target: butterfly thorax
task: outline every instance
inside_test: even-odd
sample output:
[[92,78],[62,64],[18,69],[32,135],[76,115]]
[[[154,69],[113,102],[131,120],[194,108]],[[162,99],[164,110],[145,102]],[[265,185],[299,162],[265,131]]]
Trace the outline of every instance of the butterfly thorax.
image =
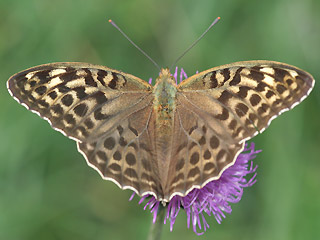
[[175,111],[176,105],[175,106],[176,98],[177,87],[175,81],[172,75],[170,74],[169,69],[162,69],[158,78],[157,78],[155,86],[153,91],[154,97],[154,103],[153,107],[156,115],[156,124],[160,131],[159,134],[162,135],[167,135],[168,131],[170,132],[172,124],[174,111]]

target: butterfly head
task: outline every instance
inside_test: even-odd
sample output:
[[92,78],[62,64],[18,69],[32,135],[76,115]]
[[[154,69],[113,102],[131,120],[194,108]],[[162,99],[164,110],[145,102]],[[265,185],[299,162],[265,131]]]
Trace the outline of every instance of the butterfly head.
[[162,82],[167,82],[175,86],[176,86],[176,81],[172,74],[170,72],[169,68],[162,68],[159,74],[159,76],[156,80],[156,84],[160,84]]

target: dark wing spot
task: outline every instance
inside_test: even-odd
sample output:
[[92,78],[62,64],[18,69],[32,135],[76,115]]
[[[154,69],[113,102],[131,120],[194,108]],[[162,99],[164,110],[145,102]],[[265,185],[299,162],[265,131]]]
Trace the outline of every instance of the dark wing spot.
[[267,94],[266,92],[266,97],[269,99],[270,98],[274,95],[276,94],[272,91],[270,90],[268,90]]
[[229,91],[225,90],[224,90],[218,99],[218,101],[219,101],[224,104],[226,104],[231,97],[232,99],[232,95]]
[[293,82],[293,80],[291,79],[287,79],[286,82],[288,85],[289,87]]
[[76,132],[77,131],[81,133],[80,137],[82,135],[84,137],[88,136],[88,132],[86,130],[83,126],[80,126],[76,128]]
[[64,117],[64,118],[68,124],[74,125],[76,122],[72,114],[66,114]]
[[240,83],[241,79],[240,72],[242,71],[243,67],[239,67],[236,72],[233,78],[230,82],[229,85],[231,86],[238,85]]
[[112,80],[109,82],[108,87],[110,87],[112,89],[116,89],[117,82],[118,80],[118,76],[113,72],[112,71],[112,76],[113,76]]
[[267,104],[262,104],[261,107],[258,108],[258,114],[261,115],[267,112],[267,111],[269,107]]
[[119,125],[118,124],[117,129],[120,136],[121,136],[123,132],[123,128]]
[[44,86],[40,86],[36,88],[35,91],[37,94],[42,95],[46,92],[47,88]]
[[94,118],[97,120],[101,120],[108,119],[110,116],[106,114],[104,114],[101,112],[102,108],[100,107],[98,108],[94,111]]
[[181,170],[184,166],[185,165],[185,161],[184,158],[181,158],[176,165],[176,171],[177,171]]
[[59,77],[62,81],[67,82],[71,81],[77,78],[78,76],[77,77],[76,72],[74,69],[72,70],[68,72],[68,71],[59,75]]
[[189,172],[187,177],[189,178],[194,177],[198,175],[200,175],[200,171],[198,167],[194,167],[196,168],[191,169]]
[[262,92],[266,89],[264,88],[270,88],[267,84],[263,82],[259,82],[259,83],[255,89],[260,92]]
[[251,70],[249,75],[247,76],[250,78],[257,81],[260,81],[264,79],[264,74],[261,72],[255,70]]
[[217,160],[218,162],[222,160],[227,153],[224,149],[222,149],[218,152],[217,156]]
[[210,147],[213,149],[215,149],[219,146],[220,142],[219,144],[219,140],[216,136],[212,136],[210,139]]
[[54,105],[50,108],[57,114],[62,115],[63,113],[63,108],[59,105],[61,104],[57,104],[55,105]]
[[239,88],[239,92],[237,92],[237,96],[244,99],[245,98],[247,97],[248,92],[250,89],[250,87],[244,86],[240,86]]
[[91,129],[95,126],[94,125],[90,118],[87,118],[84,122],[84,123],[88,129]]
[[208,127],[204,126],[202,128],[203,133],[205,134],[207,132],[207,128]]
[[35,78],[35,77],[39,78],[40,82],[38,83],[43,84],[47,83],[51,80],[49,74],[52,71],[50,70],[43,70],[41,71],[40,71],[36,73],[35,73],[33,77]]
[[278,93],[282,94],[286,89],[286,87],[281,84],[277,84],[276,88],[278,92]]
[[57,98],[57,93],[54,91],[51,92],[47,95],[53,100]]
[[120,152],[118,151],[116,151],[113,155],[113,159],[118,161],[121,160],[122,156]]
[[228,126],[230,130],[234,130],[237,124],[237,120],[233,119],[229,124]]
[[122,146],[122,147],[127,145],[127,141],[122,137],[120,137],[119,142],[120,146]]
[[225,108],[223,107],[222,113],[220,114],[215,115],[216,118],[220,120],[227,120],[229,116],[229,111]]
[[206,142],[206,138],[203,136],[202,136],[199,141],[199,142],[200,145],[204,145]]
[[104,147],[107,149],[112,150],[114,148],[115,144],[115,139],[112,137],[108,137],[104,142]]
[[136,164],[136,157],[133,155],[135,154],[129,153],[126,155],[126,161],[128,165],[132,166]]
[[211,153],[208,149],[204,152],[203,157],[203,158],[207,160],[210,159],[212,155],[211,154]]
[[230,75],[230,70],[227,68],[224,69],[220,71],[222,72],[219,72],[223,75],[224,79],[224,81],[225,83],[228,79],[229,81]]
[[45,108],[49,108],[49,104],[44,100],[38,100],[38,104],[44,107]]
[[[36,85],[36,81],[33,81],[33,80],[29,82],[30,86],[33,87]],[[20,81],[21,84],[25,82],[24,81]],[[25,80],[27,80],[26,78]],[[20,86],[20,88],[21,88],[21,87]]]
[[87,104],[83,103],[82,103],[78,105],[72,110],[76,113],[75,114],[81,117],[85,116],[85,115],[87,112],[88,108]]
[[68,87],[64,85],[60,85],[59,87],[58,85],[58,91],[62,93],[66,93],[72,90]]
[[65,106],[69,106],[72,105],[73,101],[73,99],[72,95],[68,94],[64,96],[61,100],[61,101]]
[[249,114],[249,119],[250,119],[252,123],[258,118],[257,115],[256,115],[252,113]]
[[208,171],[212,172],[211,171],[215,170],[215,164],[214,164],[210,162],[206,163],[204,167],[204,171],[208,172]]
[[89,75],[88,73],[86,77],[85,75],[85,81],[86,85],[94,87],[97,87],[97,83],[96,83],[91,74],[91,72],[89,72]]
[[126,173],[124,174],[130,178],[136,178],[137,180],[138,176],[135,170],[131,168],[127,168],[124,173]]
[[114,171],[119,172],[121,171],[121,167],[117,164],[115,163],[113,163],[109,166],[107,167]]
[[278,68],[274,68],[275,74],[275,81],[279,82],[283,82],[285,76],[288,75],[288,72],[285,70]]
[[59,75],[59,77],[62,81],[67,82],[69,82],[77,78],[78,78],[77,73],[77,71],[73,70],[69,72],[68,71]]
[[216,78],[216,72],[215,71],[211,73],[210,80],[210,88],[216,88],[218,86],[218,82]]
[[190,162],[193,166],[194,165],[198,163],[199,161],[199,153],[197,152],[195,152],[191,155]]
[[100,151],[98,151],[97,154],[98,157],[106,162],[108,162],[108,158],[105,153],[106,152]]
[[250,102],[252,106],[255,106],[259,104],[261,100],[261,97],[260,96],[256,94],[252,94],[250,98]]
[[235,110],[236,110],[237,115],[240,117],[244,116],[248,111],[249,109],[246,105],[242,103],[238,103]]
[[98,70],[97,77],[98,81],[104,86],[105,86],[105,82],[104,79],[108,74],[109,73],[103,70]]
[[75,91],[76,91],[76,95],[80,100],[88,96],[89,95],[85,93],[85,87],[77,87],[72,89]]
[[99,91],[95,93],[91,96],[91,97],[95,99],[97,103],[98,104],[102,104],[108,101],[108,100],[104,93],[100,91]]

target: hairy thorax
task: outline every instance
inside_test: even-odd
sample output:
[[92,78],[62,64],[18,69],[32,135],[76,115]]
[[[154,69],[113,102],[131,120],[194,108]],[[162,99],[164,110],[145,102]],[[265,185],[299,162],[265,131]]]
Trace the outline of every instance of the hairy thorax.
[[156,124],[157,134],[161,139],[166,140],[170,140],[166,138],[171,136],[170,132],[171,133],[173,125],[174,114],[176,106],[176,95],[177,89],[175,81],[171,74],[170,75],[169,69],[162,69],[158,78],[157,79],[155,87],[153,92],[154,94],[154,110],[156,117]]

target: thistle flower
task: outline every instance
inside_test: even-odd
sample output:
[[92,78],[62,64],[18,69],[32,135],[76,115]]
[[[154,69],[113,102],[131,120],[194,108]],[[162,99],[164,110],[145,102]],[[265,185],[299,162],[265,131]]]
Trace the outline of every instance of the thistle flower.
[[[225,213],[231,214],[232,210],[229,203],[236,203],[241,200],[243,192],[243,188],[252,186],[256,181],[256,173],[257,166],[254,166],[252,161],[261,150],[254,150],[254,142],[250,146],[246,144],[244,151],[238,156],[235,163],[223,172],[220,178],[210,182],[200,189],[194,189],[184,197],[175,195],[166,206],[166,214],[164,220],[165,225],[168,220],[170,223],[170,231],[172,231],[176,218],[180,210],[184,209],[187,215],[187,223],[188,229],[192,224],[193,231],[198,235],[203,234],[209,227],[204,215],[205,213],[209,216],[213,215],[219,224],[226,217]],[[146,195],[140,199],[139,204],[141,204],[148,199],[144,206],[144,211],[148,208],[153,215],[153,223],[155,223],[157,218],[158,212],[161,202],[156,200],[152,195]],[[180,77],[180,82],[187,76],[181,68]],[[176,80],[178,76],[178,67],[174,74]],[[248,181],[245,177],[251,174],[252,174]],[[129,200],[131,201],[135,195],[134,192]],[[199,228],[201,232],[197,232]],[[148,81],[151,83],[152,79]]]

